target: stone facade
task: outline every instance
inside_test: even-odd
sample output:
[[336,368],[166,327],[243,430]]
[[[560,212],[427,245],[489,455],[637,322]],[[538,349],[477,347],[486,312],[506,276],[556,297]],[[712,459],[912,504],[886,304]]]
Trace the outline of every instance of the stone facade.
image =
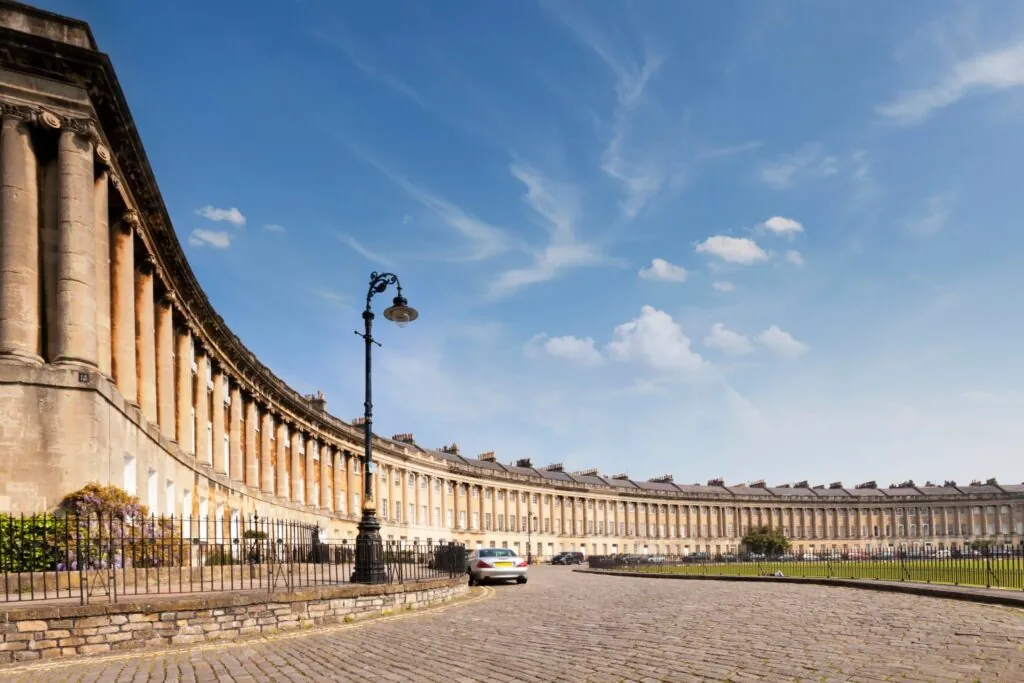
[[228,594],[148,600],[144,603],[120,603],[60,606],[37,606],[0,611],[0,664],[164,646],[230,640],[287,630],[340,623],[418,609],[447,602],[469,590],[462,577],[409,584],[368,586],[349,585],[294,592]]
[[[353,538],[362,505],[362,431],[359,419],[348,424],[329,414],[322,396],[302,396],[283,383],[231,333],[199,287],[176,237],[114,71],[84,23],[0,1],[0,441],[0,512],[32,513],[52,509],[63,495],[91,481],[118,485],[136,495],[156,513],[192,517],[236,534],[238,520],[254,515],[319,523],[332,539]],[[832,549],[869,550],[902,546],[953,547],[975,537],[1016,545],[1024,536],[1024,486],[977,482],[967,486],[811,487],[804,482],[791,486],[680,485],[667,476],[644,481],[590,471],[569,473],[559,465],[537,468],[527,459],[510,466],[498,462],[493,452],[466,459],[454,445],[436,450],[419,446],[410,433],[373,439],[379,467],[373,487],[386,541],[459,541],[471,546],[507,546],[542,557],[558,552],[679,554],[733,550],[750,525],[769,524],[783,528],[799,552]]]

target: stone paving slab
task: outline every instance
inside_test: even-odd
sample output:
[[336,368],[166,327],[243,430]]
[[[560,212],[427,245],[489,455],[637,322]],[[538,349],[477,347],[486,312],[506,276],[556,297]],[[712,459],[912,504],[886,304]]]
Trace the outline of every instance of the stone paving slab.
[[282,681],[520,682],[722,681],[747,682],[901,681],[955,683],[1024,681],[1024,617],[1017,608],[823,586],[756,582],[650,581],[577,573],[563,567],[535,567],[528,585],[495,586],[489,599],[344,627],[198,649],[140,653],[0,670],[2,681]]
[[1017,589],[1002,589],[927,583],[814,577],[784,577],[729,575],[708,575],[662,572],[574,569],[579,573],[589,573],[632,578],[654,578],[670,580],[758,582],[819,585],[910,594],[948,599],[1024,608],[1024,591]]

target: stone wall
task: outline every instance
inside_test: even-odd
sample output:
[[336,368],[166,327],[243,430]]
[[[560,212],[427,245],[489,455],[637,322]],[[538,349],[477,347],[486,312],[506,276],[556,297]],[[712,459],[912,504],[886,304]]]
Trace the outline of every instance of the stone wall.
[[134,602],[80,605],[72,604],[0,608],[0,665],[43,659],[97,654],[118,651],[236,639],[280,631],[347,622],[421,608],[447,602],[469,590],[463,577],[406,584],[369,586],[349,585],[290,592],[259,592],[161,598]]

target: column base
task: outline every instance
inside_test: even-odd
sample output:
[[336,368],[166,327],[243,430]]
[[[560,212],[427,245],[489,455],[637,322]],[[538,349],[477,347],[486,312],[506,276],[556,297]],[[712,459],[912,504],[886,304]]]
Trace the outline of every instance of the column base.
[[6,351],[0,351],[0,363],[16,363],[29,364],[37,367],[45,364],[43,358],[37,354],[23,352],[19,350],[8,350]]
[[355,559],[355,567],[350,579],[351,583],[376,584],[387,583],[388,579],[383,556],[383,544],[379,533],[380,525],[374,510],[364,509],[362,518],[358,526],[358,533],[356,538]]

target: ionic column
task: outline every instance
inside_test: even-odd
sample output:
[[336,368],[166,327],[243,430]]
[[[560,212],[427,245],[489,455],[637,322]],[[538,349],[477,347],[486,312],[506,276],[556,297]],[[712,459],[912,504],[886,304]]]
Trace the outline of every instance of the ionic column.
[[345,497],[347,494],[343,482],[344,461],[345,457],[343,452],[332,449],[332,454],[334,458],[332,469],[334,505],[333,510],[340,512],[343,510],[347,513],[347,508],[345,504]]
[[[98,368],[105,377],[112,377],[111,298],[110,245],[109,206],[109,170],[103,166],[95,179],[93,204],[94,212],[93,221],[95,232],[96,304],[96,324]],[[103,146],[97,146],[96,153],[101,163],[105,166],[110,160],[109,152]]]
[[274,430],[273,417],[269,410],[264,408],[261,415],[261,426],[260,467],[261,479],[260,488],[265,494],[275,494],[275,471],[273,465],[273,445],[271,439]]
[[245,433],[244,437],[245,445],[245,470],[244,481],[246,485],[256,490],[260,489],[260,465],[257,455],[257,423],[259,419],[256,401],[252,398],[247,398],[245,404]]
[[[112,259],[111,268],[112,276],[111,291],[112,335],[112,369],[115,382],[124,399],[132,403],[138,404],[138,389],[136,355],[134,234],[137,217],[134,212],[128,212],[115,226],[112,232]],[[179,434],[179,443],[190,446],[190,440],[183,441]]]
[[218,365],[213,375],[212,408],[211,412],[213,452],[212,457],[212,463],[215,471],[219,473],[228,473],[228,455],[225,451],[224,442],[225,433],[224,414],[224,409],[227,392],[227,377]]
[[198,462],[208,465],[212,463],[211,458],[211,437],[209,425],[209,399],[208,390],[209,358],[205,351],[196,346],[195,352],[196,368],[195,383],[195,432],[196,454]]
[[236,481],[242,481],[246,479],[244,468],[242,452],[242,413],[243,409],[241,389],[236,383],[230,386],[229,427],[228,433],[229,447],[229,465],[228,469],[230,478]]
[[150,261],[144,260],[137,264],[135,275],[136,346],[138,378],[138,402],[146,421],[157,423],[157,392],[156,381],[155,326],[153,267]]
[[286,446],[288,439],[288,426],[282,422],[277,424],[276,438],[276,466],[275,483],[276,495],[281,498],[285,499],[289,498],[287,461],[288,449]]
[[290,475],[291,500],[301,503],[306,502],[304,486],[303,471],[304,464],[300,451],[302,440],[300,431],[296,428],[291,432],[290,449]]
[[359,486],[354,473],[354,464],[356,456],[353,454],[346,454],[347,500],[346,509],[350,515],[357,515],[361,512],[355,502],[355,496],[361,492],[362,487]]
[[57,319],[56,362],[97,367],[96,298],[96,245],[95,240],[93,143],[87,136],[67,127],[61,130],[58,144],[59,186],[58,227],[57,301]]
[[[192,358],[191,354],[192,344],[191,332],[186,326],[176,332],[176,436],[179,447],[186,454],[195,456],[195,448],[193,447],[195,423],[193,416],[193,378],[191,366]],[[122,349],[118,340],[115,344],[115,376],[117,373],[117,359]]]
[[0,356],[14,356],[38,363],[42,361],[39,253],[40,244],[39,223],[38,169],[27,122],[5,111],[0,132]]
[[[316,449],[317,445],[315,438],[311,436],[307,436],[305,443],[304,482],[305,493],[304,502],[310,506],[319,506],[320,502],[316,493],[316,484],[318,480],[315,473],[314,453]],[[320,460],[322,468],[322,455]]]
[[329,511],[333,511],[333,497],[332,493],[333,487],[333,447],[326,443],[323,443],[320,449],[320,507],[325,510]]
[[168,292],[158,304],[156,318],[156,379],[158,420],[162,433],[169,439],[174,439],[176,434],[175,409],[177,398],[174,385],[175,373],[173,309],[174,297]]

